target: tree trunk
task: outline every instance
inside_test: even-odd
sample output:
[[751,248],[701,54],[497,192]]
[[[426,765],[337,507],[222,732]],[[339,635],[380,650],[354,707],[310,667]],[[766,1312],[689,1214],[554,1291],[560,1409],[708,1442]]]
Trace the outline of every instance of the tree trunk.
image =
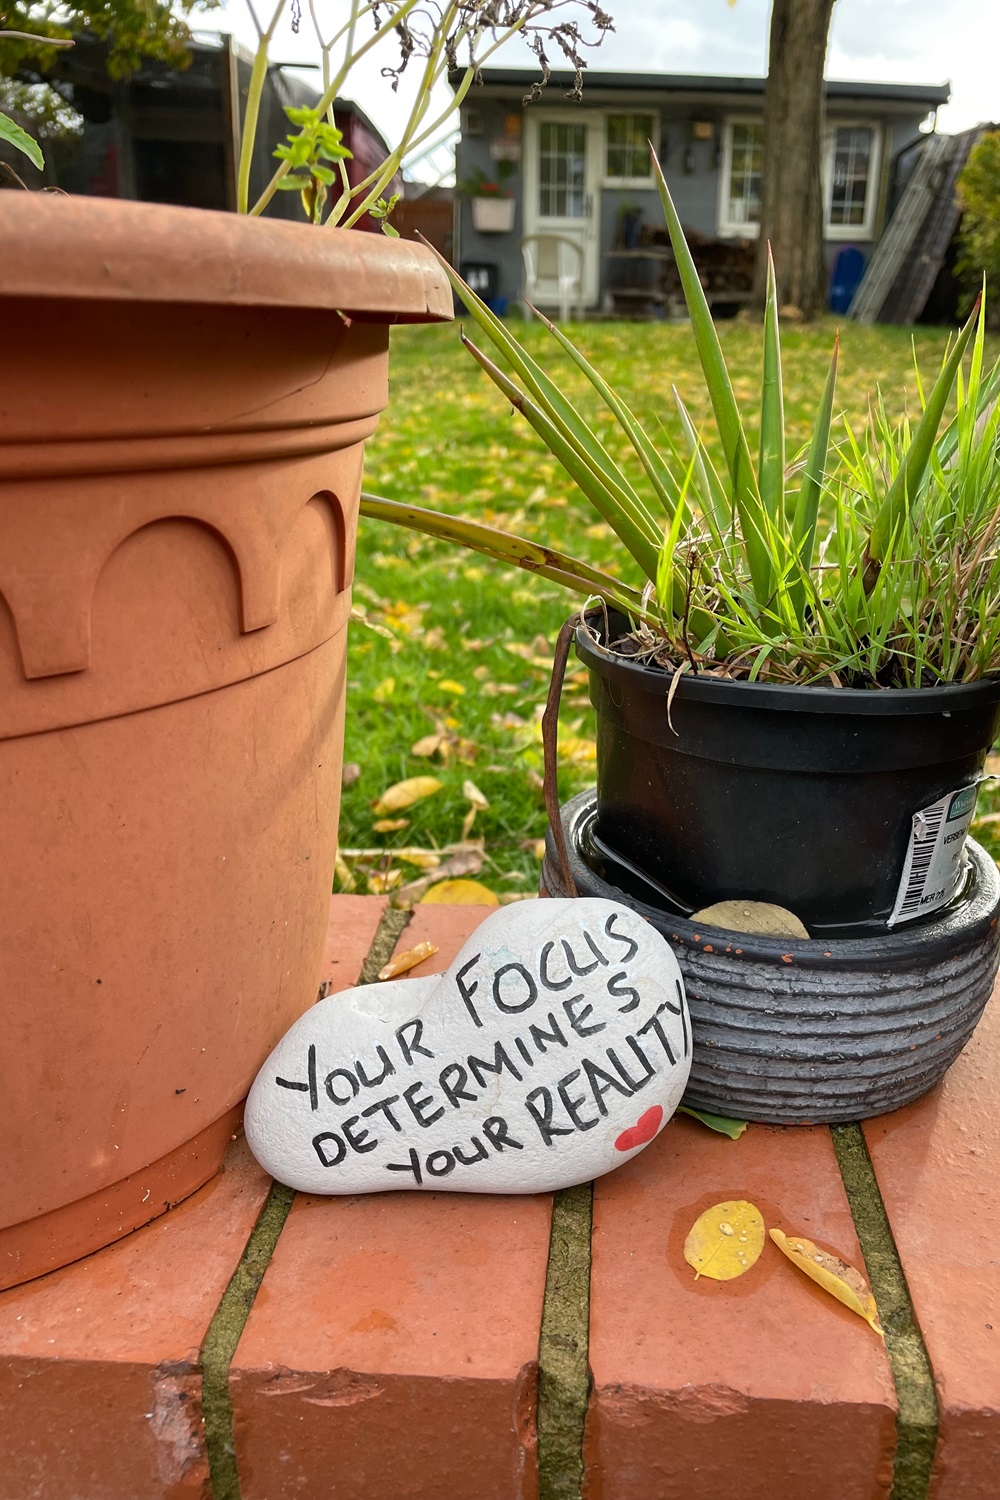
[[780,306],[796,307],[805,318],[812,318],[825,304],[826,269],[823,254],[823,215],[821,157],[824,114],[824,67],[834,0],[773,0],[770,30],[768,75],[765,90],[761,225],[756,263],[752,307],[762,311],[765,302],[767,247],[770,243],[775,266]]

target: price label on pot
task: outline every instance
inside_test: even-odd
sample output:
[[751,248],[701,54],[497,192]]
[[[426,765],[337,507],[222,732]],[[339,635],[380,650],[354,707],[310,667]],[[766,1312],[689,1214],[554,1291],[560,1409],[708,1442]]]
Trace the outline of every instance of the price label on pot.
[[928,914],[947,904],[957,893],[965,876],[967,865],[965,842],[975,811],[978,787],[974,784],[948,794],[914,815],[908,849],[893,911],[889,921],[890,926]]

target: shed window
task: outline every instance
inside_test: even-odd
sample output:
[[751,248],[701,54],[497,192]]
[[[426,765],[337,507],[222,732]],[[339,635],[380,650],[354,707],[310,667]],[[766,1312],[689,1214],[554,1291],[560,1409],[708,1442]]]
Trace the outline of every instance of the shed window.
[[[873,123],[855,122],[829,126],[824,134],[821,163],[824,201],[824,235],[830,239],[869,239],[873,234],[880,154],[880,131]],[[756,236],[760,224],[763,156],[763,127],[760,121],[734,120],[727,123],[723,143],[722,180],[720,184],[718,229],[721,234]]]
[[730,147],[728,155],[728,180],[726,186],[724,228],[737,229],[759,225],[761,208],[761,191],[763,156],[763,128],[759,122],[737,122],[730,126]]
[[866,126],[838,127],[831,132],[829,147],[828,178],[830,185],[830,197],[827,220],[829,226],[863,226],[866,221],[866,209],[870,188],[870,170],[872,155],[873,130]]
[[606,177],[614,179],[649,179],[651,175],[649,143],[654,137],[654,117],[650,114],[629,114],[607,114],[606,119]]
[[585,216],[586,185],[586,128],[584,124],[545,121],[539,125],[539,212],[543,218],[580,218]]

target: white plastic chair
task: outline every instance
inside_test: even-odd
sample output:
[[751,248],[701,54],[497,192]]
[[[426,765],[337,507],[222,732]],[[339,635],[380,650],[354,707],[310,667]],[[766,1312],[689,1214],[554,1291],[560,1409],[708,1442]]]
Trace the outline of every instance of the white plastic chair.
[[535,234],[522,237],[521,244],[524,274],[522,301],[524,316],[528,321],[532,316],[530,304],[542,300],[539,295],[539,283],[546,282],[545,301],[550,301],[552,282],[556,285],[560,321],[569,321],[575,304],[580,318],[584,316],[583,301],[583,273],[584,257],[582,247],[572,239],[554,234]]

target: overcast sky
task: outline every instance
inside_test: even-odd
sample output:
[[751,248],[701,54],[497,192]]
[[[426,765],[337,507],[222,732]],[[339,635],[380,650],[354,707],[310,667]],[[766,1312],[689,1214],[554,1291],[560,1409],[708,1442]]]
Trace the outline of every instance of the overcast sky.
[[[826,76],[841,79],[952,84],[952,103],[939,113],[939,129],[956,132],[983,120],[1000,121],[1000,0],[836,0]],[[593,59],[594,69],[758,75],[766,71],[769,0],[678,0],[602,0],[617,24]],[[358,86],[347,90],[391,139],[400,128],[405,103],[390,93],[374,64],[359,73]],[[294,36],[287,21],[281,25],[271,54],[275,61],[302,61],[315,55],[309,39],[308,7],[304,3],[301,35]],[[256,40],[244,0],[224,0],[223,6],[204,19],[215,29],[230,30],[248,47]],[[521,42],[513,42],[502,59],[511,67],[532,62]],[[344,0],[316,0],[319,12],[336,18],[346,11]]]

